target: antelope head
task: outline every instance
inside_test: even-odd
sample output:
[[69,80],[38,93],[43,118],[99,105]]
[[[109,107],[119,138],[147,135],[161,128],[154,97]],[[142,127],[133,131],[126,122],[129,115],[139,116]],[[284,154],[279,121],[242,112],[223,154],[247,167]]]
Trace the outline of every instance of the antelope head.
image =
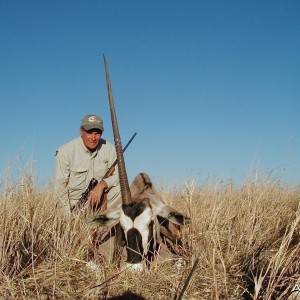
[[159,231],[161,220],[166,220],[175,224],[182,225],[190,223],[190,219],[164,203],[164,202],[155,190],[149,176],[145,173],[138,174],[134,180],[131,186],[129,186],[122,146],[115,109],[108,69],[105,57],[103,55],[104,61],[107,87],[116,152],[117,156],[121,194],[121,199],[108,209],[97,216],[88,220],[88,223],[93,223],[99,225],[110,225],[119,221],[121,226],[127,252],[126,266],[139,271],[143,270],[143,266],[142,262],[143,258],[149,259],[153,256],[159,237]]

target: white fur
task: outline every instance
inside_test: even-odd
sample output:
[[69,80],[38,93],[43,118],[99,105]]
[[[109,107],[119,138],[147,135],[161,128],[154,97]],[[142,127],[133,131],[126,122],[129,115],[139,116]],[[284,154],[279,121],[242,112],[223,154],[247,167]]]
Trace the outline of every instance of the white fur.
[[128,270],[133,272],[140,273],[144,270],[144,264],[142,262],[134,264],[130,263],[127,263],[126,261],[125,265],[125,269],[129,269]]
[[134,228],[138,230],[140,233],[142,237],[142,242],[144,254],[148,253],[147,252],[148,246],[149,228],[149,224],[153,218],[152,214],[152,210],[150,207],[146,207],[146,209],[137,217],[136,217],[134,221],[129,217],[125,215],[123,211],[121,209],[120,216],[120,223],[125,233],[126,238],[127,240],[127,233],[130,229]]
[[127,235],[127,233],[129,229],[133,228],[133,223],[132,219],[124,214],[123,210],[121,210],[120,213],[120,223],[124,231],[126,237]]

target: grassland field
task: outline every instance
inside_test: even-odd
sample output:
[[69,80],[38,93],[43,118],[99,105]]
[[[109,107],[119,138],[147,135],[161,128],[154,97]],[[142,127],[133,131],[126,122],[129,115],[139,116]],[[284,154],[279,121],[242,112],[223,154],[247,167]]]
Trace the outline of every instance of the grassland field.
[[[4,187],[0,199],[0,299],[142,299],[176,299],[181,291],[196,259],[200,259],[182,299],[217,299],[221,300],[256,299],[300,299],[300,292],[292,290],[300,284],[300,246],[300,188],[284,186],[279,180],[262,179],[258,180],[249,179],[237,187],[233,187],[231,183],[218,182],[214,184],[197,186],[194,181],[185,182],[179,190],[160,187],[158,189],[163,199],[172,206],[191,217],[192,223],[182,228],[183,248],[180,267],[176,262],[177,257],[162,263],[155,260],[148,270],[139,275],[122,271],[113,263],[103,259],[91,241],[91,234],[98,229],[87,225],[83,216],[79,215],[71,221],[64,219],[55,208],[57,201],[53,195],[51,185],[38,189],[30,176],[23,176],[20,180]],[[97,269],[86,268],[92,254]]]

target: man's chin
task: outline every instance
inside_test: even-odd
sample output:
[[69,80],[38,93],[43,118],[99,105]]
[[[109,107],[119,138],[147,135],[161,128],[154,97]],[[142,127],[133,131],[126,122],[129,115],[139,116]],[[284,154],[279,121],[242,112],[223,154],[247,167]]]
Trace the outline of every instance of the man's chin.
[[97,144],[95,145],[88,145],[87,148],[91,151],[93,152],[94,151],[97,149]]

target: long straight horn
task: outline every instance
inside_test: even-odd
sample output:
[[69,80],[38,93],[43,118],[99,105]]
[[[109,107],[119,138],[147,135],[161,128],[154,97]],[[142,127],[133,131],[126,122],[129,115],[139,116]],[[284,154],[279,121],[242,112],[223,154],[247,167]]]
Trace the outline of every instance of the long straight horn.
[[128,204],[132,202],[128,179],[127,175],[126,170],[125,162],[122,149],[122,145],[118,125],[117,118],[115,110],[114,103],[111,86],[108,69],[106,61],[104,54],[103,55],[106,77],[107,88],[110,108],[112,125],[113,129],[115,145],[117,157],[119,174],[119,179],[120,183],[122,200],[123,204]]

